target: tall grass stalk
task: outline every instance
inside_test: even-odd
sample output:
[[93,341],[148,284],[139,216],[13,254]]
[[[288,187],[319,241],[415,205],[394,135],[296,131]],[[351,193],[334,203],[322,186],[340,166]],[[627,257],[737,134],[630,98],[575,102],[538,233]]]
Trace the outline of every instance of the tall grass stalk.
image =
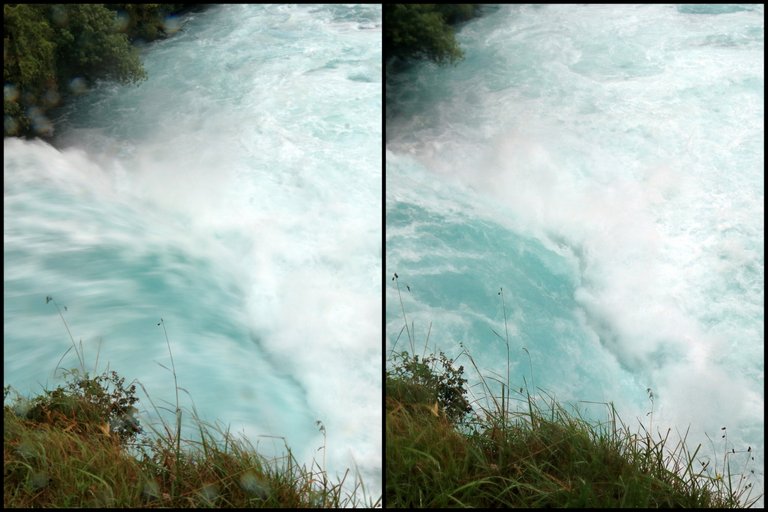
[[407,333],[409,341],[412,354],[415,354],[414,341],[411,332],[408,328],[408,324],[407,317],[405,313],[404,306],[401,293],[399,286],[399,276],[395,272],[392,279],[396,285],[402,313],[405,321],[405,326]]
[[[173,376],[175,396],[176,401],[175,414],[176,433],[175,438],[175,449],[176,459],[179,459],[181,452],[181,437],[182,415],[182,411],[180,407],[178,381],[170,343],[163,319],[161,318],[157,326],[162,326],[169,353],[171,364],[171,371]],[[175,465],[175,477],[172,482],[172,495],[177,497],[177,483],[180,477],[179,469],[179,465]],[[158,364],[167,370],[169,369],[158,362]]]
[[69,351],[74,348],[77,355],[81,371],[85,374],[85,369],[84,354],[82,344],[82,339],[80,342],[80,351],[78,348],[68,324],[65,319],[58,304],[54,298],[50,296],[46,296],[46,304],[53,302],[69,336],[72,343],[72,345],[62,356],[56,366],[56,369]]

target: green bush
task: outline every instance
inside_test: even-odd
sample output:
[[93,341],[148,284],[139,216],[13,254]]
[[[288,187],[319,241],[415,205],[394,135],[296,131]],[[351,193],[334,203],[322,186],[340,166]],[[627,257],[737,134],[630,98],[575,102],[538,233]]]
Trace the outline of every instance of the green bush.
[[116,436],[124,444],[134,440],[142,431],[138,421],[134,416],[136,409],[134,405],[140,400],[135,396],[136,385],[125,386],[125,380],[114,371],[106,372],[96,377],[90,377],[75,370],[67,372],[67,381],[64,385],[35,398],[22,415],[28,419],[39,422],[62,422],[78,427],[101,425],[105,434],[108,432]]
[[418,355],[412,356],[406,351],[393,356],[395,363],[391,369],[387,371],[387,396],[407,404],[432,404],[437,402],[450,420],[456,424],[461,423],[472,409],[465,395],[466,391],[465,385],[467,381],[463,376],[464,367],[455,368],[449,358],[442,351],[436,357],[433,353],[421,359]]
[[166,17],[171,13],[182,10],[185,6],[184,4],[107,4],[107,8],[117,11],[119,19],[125,20],[120,29],[125,32],[130,40],[138,40],[151,41],[168,35],[174,30],[167,28]]
[[140,61],[137,50],[131,47],[126,34],[118,32],[115,13],[101,5],[95,4],[73,4],[51,6],[48,15],[54,28],[59,78],[62,83],[76,76],[82,77],[91,82],[97,79],[113,80],[122,83],[131,83],[140,81],[146,78],[146,74]]
[[45,116],[47,110],[61,104],[68,94],[80,93],[97,80],[108,80],[126,84],[139,82],[146,79],[146,73],[141,63],[138,52],[129,42],[134,39],[153,40],[171,33],[177,27],[166,29],[165,20],[168,14],[182,8],[182,4],[62,4],[4,4],[4,135],[49,136],[53,135],[53,126]]
[[440,64],[455,63],[463,58],[463,52],[456,41],[451,24],[469,19],[475,15],[478,6],[471,4],[384,4],[384,44],[385,54],[389,58],[395,57],[403,59],[414,58],[426,58]]

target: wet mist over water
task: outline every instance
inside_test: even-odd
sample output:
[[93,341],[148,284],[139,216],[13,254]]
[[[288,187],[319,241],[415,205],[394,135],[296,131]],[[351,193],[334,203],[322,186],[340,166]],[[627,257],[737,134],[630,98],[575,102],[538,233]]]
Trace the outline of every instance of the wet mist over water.
[[[283,452],[282,435],[301,464],[323,459],[323,438],[315,422],[322,421],[327,433],[326,461],[332,478],[357,467],[370,493],[379,493],[381,478],[381,137],[381,6],[345,6],[232,5],[212,7],[184,18],[181,33],[143,48],[143,60],[150,79],[136,87],[102,84],[59,113],[56,148],[42,142],[7,139],[4,144],[4,382],[28,394],[59,382],[52,372],[71,342],[48,294],[68,310],[63,313],[77,341],[81,339],[91,368],[99,351],[99,363],[145,385],[155,402],[173,401],[173,376],[154,362],[170,365],[161,317],[169,335],[180,385],[190,392],[181,405],[194,406],[205,420],[229,425],[233,433],[243,432],[267,454]],[[144,419],[149,422],[151,405],[142,399]],[[71,352],[62,366],[78,366]]]
[[[513,387],[527,380],[564,401],[614,402],[623,419],[635,425],[653,409],[654,430],[690,428],[689,444],[703,443],[701,455],[722,462],[724,451],[736,450],[730,461],[734,472],[756,470],[754,496],[763,492],[764,382],[764,14],[762,6],[504,6],[462,26],[458,36],[467,57],[454,68],[421,64],[393,77],[387,88],[386,180],[387,275],[398,272],[406,315],[415,324],[417,344],[421,349],[431,322],[430,346],[456,357],[461,341],[488,374],[506,374],[506,344],[492,332],[505,333],[504,312],[499,291],[503,288],[510,342]],[[399,294],[391,282],[386,297],[387,351],[391,350],[403,324]],[[579,403],[589,416],[604,417],[605,407]],[[727,425],[727,443],[718,434]],[[523,347],[531,353],[532,373]]]

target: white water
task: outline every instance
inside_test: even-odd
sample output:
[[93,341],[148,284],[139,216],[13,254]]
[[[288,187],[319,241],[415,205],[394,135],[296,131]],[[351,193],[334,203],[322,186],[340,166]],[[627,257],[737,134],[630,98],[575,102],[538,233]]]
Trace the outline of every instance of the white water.
[[[167,328],[180,385],[188,391],[202,417],[243,433],[269,455],[283,452],[283,442],[267,436],[284,436],[300,463],[325,460],[332,477],[358,469],[370,494],[381,490],[381,138],[381,6],[339,6],[215,5],[184,19],[184,29],[170,39],[145,46],[142,57],[150,79],[136,87],[102,84],[63,111],[57,125],[57,149],[41,141],[4,140],[4,382],[27,394],[58,382],[53,368],[72,343],[48,295],[67,308],[63,313],[76,340],[82,339],[88,366],[93,367],[100,341],[99,370],[108,365],[129,380],[140,379],[156,403],[174,400],[172,375],[154,362],[171,366],[160,317]],[[322,420],[327,432],[327,454],[318,449],[324,443],[315,421]],[[143,398],[143,419],[150,421],[151,404]],[[70,352],[62,366],[77,367],[77,358]],[[183,407],[192,402],[182,394]]]
[[[503,288],[510,339],[512,386],[536,386],[598,418],[606,410],[581,401],[614,402],[626,423],[683,433],[690,424],[689,445],[703,444],[699,458],[721,473],[726,450],[738,485],[741,473],[755,486],[753,497],[763,492],[764,444],[764,15],[763,6],[551,6],[504,6],[462,26],[458,36],[467,57],[454,68],[421,63],[394,77],[387,87],[387,275],[397,272],[406,314],[415,327],[417,350],[421,351],[431,322],[430,346],[456,357],[462,341],[486,373],[506,376],[506,345],[490,329],[505,335],[504,313],[499,292]],[[408,348],[403,323],[398,291],[390,280],[386,298],[387,350]],[[532,371],[523,347],[531,353]]]

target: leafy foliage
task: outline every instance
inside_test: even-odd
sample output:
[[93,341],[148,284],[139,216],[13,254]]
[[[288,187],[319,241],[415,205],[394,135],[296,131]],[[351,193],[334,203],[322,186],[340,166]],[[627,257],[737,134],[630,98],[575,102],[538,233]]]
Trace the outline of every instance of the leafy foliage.
[[418,355],[412,356],[406,351],[394,356],[395,363],[391,369],[387,371],[388,395],[402,402],[411,403],[431,404],[437,402],[451,421],[455,423],[461,422],[472,409],[465,396],[466,392],[465,385],[467,381],[463,376],[464,367],[454,368],[451,360],[441,351],[438,356],[431,354],[420,359]]
[[24,114],[24,106],[34,106],[44,98],[47,89],[55,88],[56,71],[54,58],[56,45],[53,41],[53,31],[40,6],[19,4],[14,6],[4,5],[4,93],[5,135],[12,135],[18,132],[27,132],[32,128],[33,116]]
[[4,5],[4,80],[8,82],[15,78],[20,85],[30,85],[36,83],[45,83],[55,78],[54,53],[56,46],[53,41],[54,33],[45,14],[44,10],[35,5],[18,4],[18,5]]
[[442,15],[448,24],[455,24],[472,19],[477,13],[479,6],[478,4],[433,4],[434,8]]
[[[69,379],[65,386],[56,388],[35,399],[33,407],[27,414],[28,418],[40,421],[58,416],[66,419],[73,418],[80,424],[108,424],[111,431],[124,443],[135,439],[142,431],[137,420],[132,416],[135,410],[134,405],[139,399],[135,396],[136,385],[125,386],[125,379],[113,371],[91,378],[87,374],[81,375],[75,369],[68,373]],[[85,403],[93,407],[84,407]]]
[[120,28],[128,35],[130,40],[141,39],[149,42],[162,37],[173,31],[168,29],[166,21],[167,15],[183,9],[185,4],[106,4],[107,8],[117,11],[119,20],[124,21]]
[[114,12],[98,4],[53,5],[49,11],[49,18],[52,22],[56,35],[57,57],[59,77],[62,81],[74,76],[81,76],[90,81],[100,78],[126,83],[137,82],[147,77],[139,59],[137,51],[131,47],[125,34],[117,32]]
[[164,20],[169,13],[181,8],[183,4],[109,4],[4,4],[4,132],[6,136],[15,135],[50,136],[53,132],[53,125],[45,117],[46,110],[56,106],[70,93],[69,85],[74,80],[80,85],[71,92],[79,93],[96,80],[112,80],[122,83],[137,83],[147,78],[136,49],[128,41],[139,38],[149,41],[165,36],[169,31],[164,30]]
[[439,64],[455,63],[463,58],[463,53],[455,39],[451,24],[469,19],[475,15],[478,6],[471,4],[385,4],[384,9],[385,20],[384,41],[384,49],[388,57],[409,58],[427,58]]

